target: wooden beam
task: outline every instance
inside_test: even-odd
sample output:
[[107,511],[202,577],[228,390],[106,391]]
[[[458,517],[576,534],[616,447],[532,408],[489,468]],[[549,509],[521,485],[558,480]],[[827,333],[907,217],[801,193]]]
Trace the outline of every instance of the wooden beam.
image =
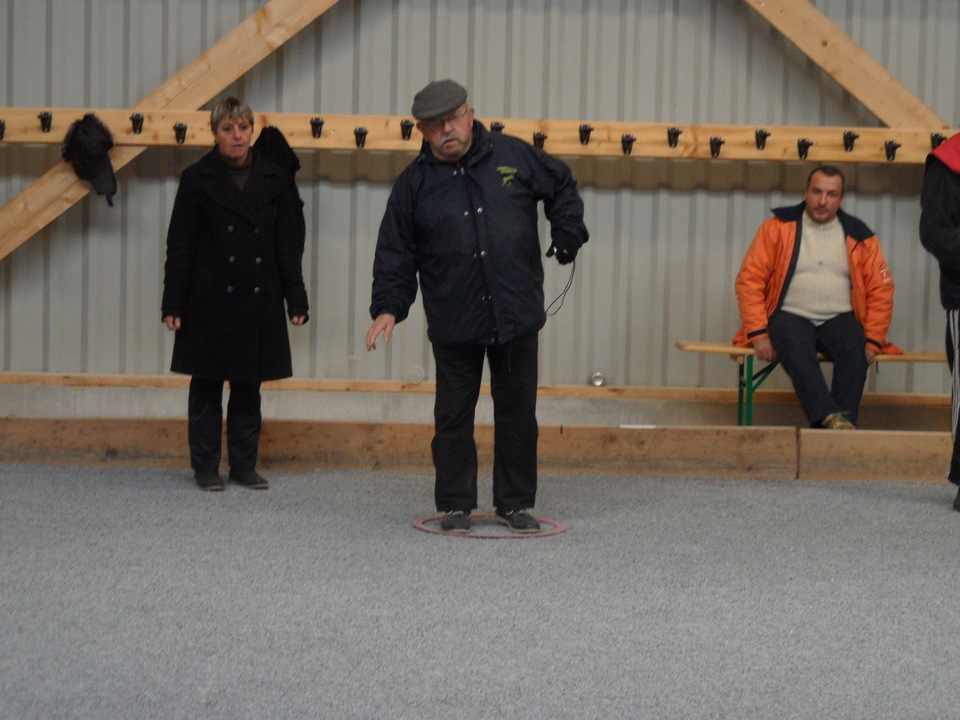
[[[538,444],[540,473],[606,473],[636,476],[794,478],[797,474],[797,430],[790,427],[741,428],[725,426],[691,426],[635,429],[585,426],[541,427]],[[184,467],[184,477],[189,479],[186,419],[145,419],[136,421],[101,418],[65,419],[0,418],[0,462],[24,462],[85,463]],[[319,468],[400,469],[428,472],[433,468],[429,444],[435,430],[430,423],[343,423],[268,419],[264,423],[260,443],[260,460],[263,467],[313,469]],[[489,472],[492,466],[494,439],[493,426],[481,425],[475,429],[480,471]]]
[[799,466],[798,475],[801,479],[820,480],[842,480],[847,479],[904,481],[917,480],[944,482],[944,472],[950,465],[952,444],[950,432],[884,431],[859,430],[853,431],[832,431],[801,429],[799,433]]
[[[680,125],[675,147],[668,142],[668,123],[595,122],[588,143],[580,143],[580,121],[489,118],[480,118],[488,127],[495,122],[503,123],[505,132],[532,143],[536,132],[544,134],[544,149],[560,157],[588,156],[614,158],[640,158],[712,160],[714,156],[713,138],[723,140],[716,153],[721,160],[783,162],[800,160],[800,141],[807,141],[806,156],[808,162],[922,164],[932,148],[934,134],[927,128],[860,128],[793,126]],[[141,134],[134,133],[127,110],[108,109],[0,107],[0,117],[6,121],[5,143],[60,143],[71,122],[92,111],[111,129],[118,147],[140,150],[146,145],[210,147],[211,143],[207,112],[182,110],[145,111]],[[418,152],[423,138],[415,128],[405,140],[401,131],[402,116],[346,115],[280,113],[255,113],[255,127],[278,126],[293,148],[307,150]],[[51,130],[43,133],[36,116],[42,111],[51,112]],[[314,116],[324,120],[320,137],[313,137],[310,122]],[[180,143],[173,127],[177,122],[188,126]],[[857,136],[850,150],[846,149],[844,134],[851,131]],[[358,147],[355,129],[365,128],[363,148]],[[629,154],[624,152],[623,136],[633,137]],[[762,150],[757,145],[757,130],[766,131]],[[887,142],[897,143],[890,160]],[[938,134],[944,139],[955,133],[946,130]]]
[[[596,387],[588,384],[542,384],[537,387],[539,398],[572,398],[605,401],[612,400],[735,404],[737,400],[736,390],[725,388],[613,385]],[[52,373],[38,372],[0,372],[0,386],[11,385],[44,387],[91,388],[144,388],[187,389],[190,376],[171,374],[144,375],[140,374]],[[430,381],[416,382],[384,380],[310,378],[289,378],[262,383],[263,391],[286,391],[331,393],[431,394],[435,392],[435,383]],[[934,408],[950,407],[950,394],[892,393],[868,393],[864,395],[862,404],[868,406]],[[754,395],[755,403],[796,403],[796,397],[792,390],[761,390]],[[490,396],[489,383],[482,383],[481,395]]]
[[[190,63],[135,105],[134,109],[139,111],[172,108],[195,110],[274,51],[301,29],[312,22],[340,0],[271,0],[266,4]],[[0,209],[0,260],[6,256],[85,196],[90,188],[75,176],[72,166],[60,162]],[[114,148],[110,155],[114,170],[118,170],[136,158],[147,148],[143,145]]]
[[339,0],[270,0],[239,25],[139,102],[134,110],[152,110],[166,108],[194,109],[202,105],[279,48],[297,33],[339,2]]
[[[951,446],[950,432],[796,430],[790,427],[682,426],[637,429],[587,426],[542,427],[538,444],[541,473],[606,473],[633,476],[797,478],[811,480],[916,480],[943,482],[943,469],[949,465]],[[0,418],[0,462],[73,463],[183,467],[185,482],[189,482],[186,419],[140,419],[76,418],[72,419]],[[261,438],[261,461],[264,467],[296,469],[336,468],[431,470],[430,443],[433,425],[421,423],[343,423],[266,419]],[[493,426],[479,425],[476,434],[481,471],[488,473],[492,464]]]
[[884,67],[876,61],[820,11],[807,0],[743,0],[885,124],[891,127],[926,127],[934,129],[948,128],[948,124],[918,98]]
[[[754,347],[745,347],[735,346],[729,343],[723,343],[704,341],[688,341],[678,340],[675,344],[680,349],[688,352],[729,355],[734,358],[757,355]],[[877,354],[875,360],[879,362],[910,362],[939,363],[943,364],[947,362],[946,351],[906,351],[899,354]]]
[[[709,401],[736,402],[735,390],[721,389],[647,386],[596,386],[585,384],[540,384],[537,395],[542,398],[582,398],[602,400],[666,400],[700,402]],[[185,389],[189,386],[190,376],[171,374],[145,375],[141,374],[50,373],[42,372],[0,372],[0,385],[83,388],[148,388]],[[431,381],[414,382],[383,380],[304,378],[286,378],[262,383],[263,391],[279,391],[365,393],[431,394],[435,393],[435,383]],[[481,383],[481,394],[490,396],[490,383]]]

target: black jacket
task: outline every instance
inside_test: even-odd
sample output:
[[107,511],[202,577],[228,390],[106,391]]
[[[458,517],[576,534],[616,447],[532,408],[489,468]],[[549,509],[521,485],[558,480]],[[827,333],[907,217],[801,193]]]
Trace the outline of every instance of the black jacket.
[[471,148],[458,164],[438,160],[425,143],[418,157],[402,172],[395,183],[381,223],[374,264],[371,317],[390,312],[399,321],[405,319],[416,296],[418,274],[431,342],[442,344],[507,342],[539,330],[545,324],[542,254],[538,229],[538,204],[541,200],[553,235],[567,234],[581,246],[589,237],[583,221],[583,204],[568,166],[520,139],[487,130],[475,121]]
[[920,238],[923,245],[937,260],[940,268],[940,294],[942,306],[946,309],[960,309],[960,176],[939,159],[931,154],[927,159],[921,198]]
[[292,366],[284,302],[291,317],[308,314],[308,302],[301,269],[302,250],[297,217],[299,210],[290,191],[288,176],[280,167],[254,151],[251,172],[242,194],[229,176],[216,148],[182,173],[168,231],[162,316],[181,317],[181,328],[176,334],[171,368],[174,372],[246,382],[264,381],[291,376]]

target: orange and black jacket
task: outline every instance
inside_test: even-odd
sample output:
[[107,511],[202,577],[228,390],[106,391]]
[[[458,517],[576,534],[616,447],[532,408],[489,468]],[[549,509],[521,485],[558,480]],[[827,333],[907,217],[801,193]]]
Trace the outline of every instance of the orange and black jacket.
[[[749,346],[758,338],[767,336],[768,318],[780,309],[795,270],[801,242],[802,219],[806,203],[798,205],[774,209],[774,216],[761,225],[743,261],[735,283],[742,324],[733,341],[736,346]],[[885,340],[892,316],[894,285],[887,263],[874,233],[859,219],[841,210],[837,214],[845,235],[851,282],[851,305],[856,318],[863,325],[867,342],[875,346],[878,352],[897,354],[903,352]]]

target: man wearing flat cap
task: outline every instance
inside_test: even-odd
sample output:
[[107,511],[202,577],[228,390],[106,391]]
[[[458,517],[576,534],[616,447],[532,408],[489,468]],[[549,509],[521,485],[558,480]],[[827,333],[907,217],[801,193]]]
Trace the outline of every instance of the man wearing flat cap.
[[546,254],[567,265],[589,237],[583,219],[583,204],[568,166],[518,138],[487,130],[475,117],[464,87],[449,79],[432,82],[415,95],[412,112],[424,140],[419,156],[397,177],[381,223],[373,269],[371,316],[374,320],[366,338],[367,350],[375,349],[379,334],[388,342],[396,324],[405,319],[420,285],[436,367],[435,432],[431,449],[436,472],[435,499],[442,531],[466,533],[471,531],[471,513],[477,506],[477,454],[474,436],[474,420],[485,357],[489,363],[495,426],[493,497],[497,520],[516,533],[537,533],[541,527],[533,514],[537,483],[537,443],[536,396],[538,380],[538,333],[546,321],[538,214],[540,200],[551,226],[551,242]]

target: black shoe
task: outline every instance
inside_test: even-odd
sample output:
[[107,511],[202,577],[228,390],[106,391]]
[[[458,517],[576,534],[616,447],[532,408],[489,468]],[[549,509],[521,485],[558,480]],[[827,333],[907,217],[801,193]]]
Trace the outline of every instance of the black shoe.
[[230,470],[229,478],[231,482],[240,486],[252,489],[268,489],[269,485],[268,481],[253,470],[241,471]]
[[530,514],[528,510],[517,510],[503,513],[497,512],[496,516],[496,520],[501,523],[508,526],[511,531],[517,533],[538,533],[541,529],[539,522]]
[[201,490],[210,491],[224,491],[224,484],[218,472],[214,470],[201,470],[195,472],[195,479],[198,486]]
[[954,500],[953,505],[953,509],[956,511],[960,511],[960,491],[959,489],[957,495]]
[[440,528],[442,532],[459,533],[469,533],[471,530],[471,517],[469,511],[456,510],[444,512],[440,522]]

